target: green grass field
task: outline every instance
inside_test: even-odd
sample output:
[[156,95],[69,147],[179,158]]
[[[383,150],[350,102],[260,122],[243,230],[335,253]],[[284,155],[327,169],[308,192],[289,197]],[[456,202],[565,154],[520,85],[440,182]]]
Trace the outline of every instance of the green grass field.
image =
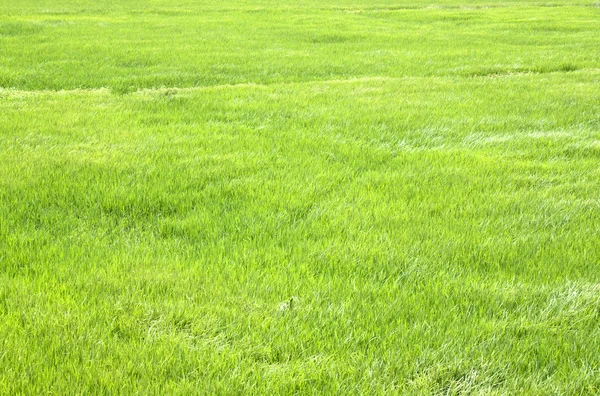
[[420,394],[600,394],[600,8],[597,1],[383,0],[239,0],[227,2],[212,0],[0,0],[0,394]]

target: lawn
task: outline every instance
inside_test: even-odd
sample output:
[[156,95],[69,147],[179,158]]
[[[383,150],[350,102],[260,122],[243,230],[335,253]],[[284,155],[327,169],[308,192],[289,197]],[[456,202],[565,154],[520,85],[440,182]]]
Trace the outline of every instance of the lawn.
[[570,1],[402,0],[195,1],[187,0],[0,0],[0,394],[497,394],[600,394],[600,7],[597,1]]

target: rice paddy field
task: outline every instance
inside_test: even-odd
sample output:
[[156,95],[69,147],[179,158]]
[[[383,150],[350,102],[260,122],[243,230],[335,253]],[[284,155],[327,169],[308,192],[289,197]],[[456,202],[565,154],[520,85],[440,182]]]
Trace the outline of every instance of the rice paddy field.
[[591,395],[600,393],[600,7],[597,1],[385,0],[145,0],[0,0],[0,394],[341,394]]

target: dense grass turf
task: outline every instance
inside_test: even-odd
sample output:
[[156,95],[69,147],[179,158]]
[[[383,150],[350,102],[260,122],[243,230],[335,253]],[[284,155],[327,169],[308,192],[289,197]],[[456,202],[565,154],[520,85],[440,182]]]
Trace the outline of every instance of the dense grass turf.
[[595,394],[600,392],[600,12],[597,3],[441,0],[433,3],[353,0],[253,2],[1,0],[0,9],[0,394],[78,393],[370,393]]

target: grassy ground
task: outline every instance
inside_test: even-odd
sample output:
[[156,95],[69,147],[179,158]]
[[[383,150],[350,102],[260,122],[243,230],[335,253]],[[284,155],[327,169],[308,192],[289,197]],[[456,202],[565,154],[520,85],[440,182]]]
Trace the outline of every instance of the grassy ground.
[[142,393],[363,393],[598,394],[600,387],[600,10],[596,2],[500,2],[441,0],[434,3],[352,0],[277,2],[109,1],[0,1],[0,394]]

